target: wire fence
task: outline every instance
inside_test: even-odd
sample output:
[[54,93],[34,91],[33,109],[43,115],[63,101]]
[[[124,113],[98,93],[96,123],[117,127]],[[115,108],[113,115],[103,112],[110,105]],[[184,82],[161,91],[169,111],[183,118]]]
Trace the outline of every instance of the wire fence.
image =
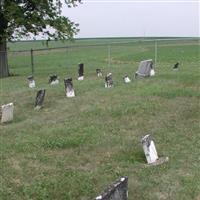
[[[147,59],[153,59],[155,67],[158,67],[160,62],[165,62],[166,60],[165,55],[167,50],[171,62],[175,62],[179,60],[184,60],[184,54],[187,52],[184,52],[182,47],[183,45],[188,46],[197,43],[197,39],[188,38],[182,39],[149,39],[137,40],[129,42],[101,43],[103,44],[75,45],[70,45],[63,47],[46,48],[25,50],[17,51],[8,51],[8,56],[9,66],[10,72],[14,74],[25,75],[35,75],[55,73],[65,72],[66,73],[76,67],[78,63],[83,62],[89,67],[100,68],[109,68],[113,67],[117,65],[135,65],[142,60]],[[6,52],[0,52],[1,54]]]

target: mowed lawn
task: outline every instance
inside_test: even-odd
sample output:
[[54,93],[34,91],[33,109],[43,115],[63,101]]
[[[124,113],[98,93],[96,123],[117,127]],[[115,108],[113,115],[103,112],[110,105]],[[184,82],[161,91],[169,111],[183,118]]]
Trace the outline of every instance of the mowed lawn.
[[[141,60],[152,58],[154,61],[155,51],[155,42],[131,42],[127,44],[110,45],[91,47],[85,46],[60,50],[34,52],[34,60],[35,66],[34,73],[36,84],[36,89],[29,89],[27,84],[26,77],[31,74],[30,57],[29,53],[17,54],[9,54],[10,72],[17,75],[0,80],[0,105],[14,101],[14,122],[0,125],[0,143],[1,157],[0,170],[1,176],[0,199],[5,200],[18,200],[25,199],[43,200],[47,199],[88,200],[92,200],[111,183],[121,176],[129,176],[129,200],[200,200],[200,95],[199,40],[195,40],[169,41],[158,42],[158,48],[156,68],[156,76],[145,79],[134,79],[134,74]],[[169,162],[159,166],[153,167],[147,166],[146,161],[140,140],[145,134],[152,134],[159,156],[169,156]],[[67,77],[72,77],[76,94],[76,98],[65,98],[63,79]],[[36,93],[41,87],[46,89],[44,108],[39,111],[34,111],[34,105]],[[104,75],[111,71],[113,75],[114,87],[110,89],[104,88],[104,77],[97,78],[95,68],[101,68]],[[28,49],[42,47],[40,42],[32,43],[16,43],[10,45],[10,49]],[[79,61],[85,63],[85,81],[77,81],[77,70]],[[60,78],[60,85],[48,86],[48,76],[54,73],[58,74]],[[75,41],[77,45],[109,43],[108,40]],[[124,84],[122,77],[127,74],[133,80],[130,84]],[[180,62],[180,69],[176,71],[171,70],[175,62]],[[124,42],[122,38],[113,42]]]

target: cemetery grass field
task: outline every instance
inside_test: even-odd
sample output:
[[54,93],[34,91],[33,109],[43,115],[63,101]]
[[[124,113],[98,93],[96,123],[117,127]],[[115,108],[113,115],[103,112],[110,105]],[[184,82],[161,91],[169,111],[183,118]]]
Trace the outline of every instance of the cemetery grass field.
[[[13,102],[15,106],[13,123],[0,124],[1,177],[0,200],[20,200],[24,199],[45,200],[65,199],[70,200],[89,200],[93,199],[120,176],[129,176],[129,200],[200,200],[200,91],[199,44],[199,40],[161,41],[157,43],[157,52],[156,73],[155,77],[135,80],[133,76],[141,60],[152,58],[154,60],[155,53],[154,42],[135,42],[126,44],[71,48],[59,50],[43,51],[34,52],[34,75],[36,83],[36,89],[29,89],[26,77],[31,74],[30,57],[28,53],[19,54],[9,53],[10,72],[16,75],[0,80],[0,105]],[[152,167],[147,166],[146,161],[140,140],[145,134],[152,134],[159,156],[168,156],[170,161],[160,166]],[[27,50],[46,47],[36,42],[20,42],[9,45],[11,50]],[[34,105],[36,93],[41,87],[46,89],[44,108],[39,111],[34,111]],[[72,77],[76,96],[75,98],[65,98],[63,78]],[[109,89],[104,88],[104,77],[96,77],[96,68],[101,68],[104,75],[112,71],[114,87]],[[109,39],[105,40],[80,40],[71,45],[80,45],[110,43]],[[85,63],[85,81],[77,81],[77,69],[80,62]],[[53,86],[48,85],[48,76],[55,73],[60,77],[60,84]],[[132,80],[131,84],[124,84],[122,77],[127,74]],[[181,62],[179,71],[173,71],[172,67],[176,62]],[[60,43],[50,43],[51,47],[65,45]],[[112,39],[116,42],[124,42],[124,39]]]

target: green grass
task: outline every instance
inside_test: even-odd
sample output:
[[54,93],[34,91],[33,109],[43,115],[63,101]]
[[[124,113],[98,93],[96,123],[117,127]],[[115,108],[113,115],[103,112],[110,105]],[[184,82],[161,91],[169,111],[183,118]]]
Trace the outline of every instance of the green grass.
[[[51,199],[88,200],[92,199],[100,193],[103,189],[120,176],[129,176],[129,200],[162,200],[166,199],[181,200],[200,200],[200,173],[199,169],[200,161],[200,146],[199,121],[200,117],[199,62],[199,40],[190,41],[167,41],[158,43],[158,53],[156,71],[156,77],[145,79],[134,80],[129,84],[123,84],[122,77],[127,73],[132,79],[140,60],[150,58],[154,59],[154,42],[137,42],[124,45],[111,46],[111,61],[109,66],[108,59],[108,46],[72,48],[68,50],[44,52],[35,52],[35,71],[36,89],[28,89],[26,79],[31,72],[29,55],[9,55],[10,60],[11,72],[19,75],[8,78],[1,79],[0,104],[14,102],[15,107],[14,114],[14,122],[0,125],[1,177],[0,199],[18,200],[25,199]],[[142,136],[150,132],[155,140],[159,156],[169,156],[169,162],[157,167],[147,167],[145,158],[140,141]],[[95,68],[102,68],[104,75],[108,72],[113,72],[114,89],[104,89],[104,78],[96,78]],[[38,112],[34,110],[34,104],[36,93],[39,88],[46,88],[46,95],[43,109]],[[65,98],[63,79],[66,77],[72,77],[76,94],[75,98]],[[85,63],[85,80],[81,82],[77,81],[77,65],[80,61]],[[34,42],[25,47],[23,42],[12,44],[12,49],[27,49],[40,47],[40,43]],[[57,73],[60,77],[60,84],[56,86],[48,86],[48,76],[53,73]],[[180,71],[173,71],[172,66],[177,61],[181,62]],[[90,44],[105,42],[100,40],[89,40]],[[88,41],[81,40],[81,43],[88,45]],[[117,43],[125,40],[118,38]]]

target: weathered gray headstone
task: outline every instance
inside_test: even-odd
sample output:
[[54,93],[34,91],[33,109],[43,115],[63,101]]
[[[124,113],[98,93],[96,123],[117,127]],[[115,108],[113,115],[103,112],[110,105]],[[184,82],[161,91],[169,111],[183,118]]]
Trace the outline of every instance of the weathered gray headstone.
[[0,115],[1,123],[11,122],[13,119],[13,113],[14,107],[13,103],[8,103],[10,104],[3,105],[1,106]]
[[154,141],[152,139],[150,134],[148,134],[144,136],[141,141],[143,148],[147,161],[148,164],[151,165],[158,165],[168,161],[169,159],[170,158],[166,157],[159,158],[157,153]]
[[117,181],[112,184],[104,191],[98,196],[94,199],[97,200],[128,200],[128,177],[121,177],[121,178],[117,180]]
[[155,72],[153,66],[153,62],[150,58],[150,60],[147,60],[141,61],[139,66],[138,69],[135,74],[135,78],[140,77],[145,77],[154,76],[155,74]]
[[44,99],[46,90],[44,89],[42,89],[38,91],[36,96],[35,105],[35,109],[38,110],[42,108],[43,106]]
[[84,80],[84,65],[85,64],[81,63],[77,66],[79,67],[78,70],[78,80]]
[[72,78],[67,78],[69,79],[64,79],[65,88],[66,96],[69,97],[75,97],[75,93],[73,87]]
[[102,73],[101,69],[96,69],[97,76],[100,77],[102,76]]
[[50,85],[54,85],[59,84],[59,79],[57,75],[55,74],[56,75],[51,75],[49,78],[49,83]]
[[34,78],[33,76],[29,76],[27,77],[29,88],[34,88],[35,87],[35,83]]
[[130,78],[126,75],[127,76],[123,77],[124,82],[126,83],[130,83],[131,82]]
[[108,73],[105,78],[105,88],[109,88],[113,87],[112,73]]

